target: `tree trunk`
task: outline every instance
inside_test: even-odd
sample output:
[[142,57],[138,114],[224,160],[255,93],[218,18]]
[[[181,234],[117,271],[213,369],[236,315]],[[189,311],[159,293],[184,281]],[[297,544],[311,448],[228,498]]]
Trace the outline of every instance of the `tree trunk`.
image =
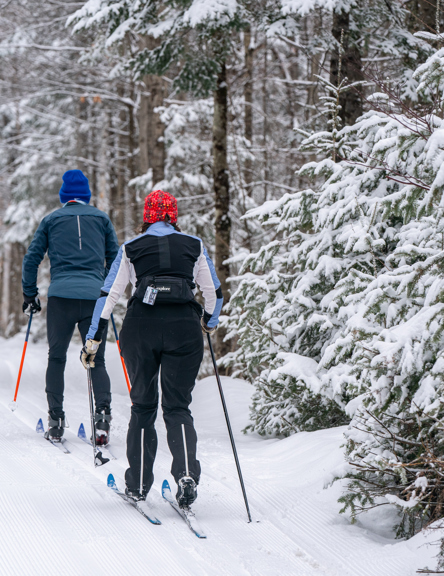
[[146,87],[146,83],[144,81],[143,90],[141,94],[137,117],[138,125],[138,135],[139,157],[138,168],[139,176],[146,174],[149,168],[148,141],[149,136],[148,131],[148,114],[149,100],[150,96]]
[[149,76],[145,78],[145,83],[150,93],[148,109],[148,151],[150,167],[153,172],[153,187],[165,178],[165,144],[164,140],[165,126],[160,117],[159,113],[154,111],[156,108],[163,105],[165,96],[165,83],[163,79],[157,76]]
[[[123,243],[125,238],[124,221],[124,203],[126,158],[122,158],[122,150],[125,144],[121,142],[122,137],[121,133],[125,118],[125,111],[121,110],[118,117],[118,122],[115,128],[112,116],[109,117],[110,152],[110,190],[109,213],[110,218],[115,228],[119,244]],[[123,88],[119,85],[118,92],[119,96],[123,98]]]
[[268,46],[267,37],[264,38],[264,66],[262,90],[263,108],[263,147],[264,151],[263,156],[264,170],[263,174],[264,182],[264,195],[263,202],[267,202],[268,198],[269,166],[268,149],[268,95],[267,86],[268,64]]
[[[134,186],[127,187],[127,194],[128,198],[126,214],[125,235],[126,239],[131,238],[138,223],[142,218],[139,213],[137,202],[137,192]],[[127,169],[129,173],[129,181],[135,178],[137,174],[135,160],[135,144],[136,140],[135,131],[134,109],[132,104],[128,104],[128,146]],[[134,101],[134,89],[132,84],[131,87],[131,100]]]
[[[159,182],[164,179],[165,173],[165,145],[164,140],[165,124],[161,121],[160,114],[154,110],[164,104],[164,99],[167,93],[165,81],[161,77],[153,75],[144,76],[144,82],[147,94],[142,95],[139,111],[139,142],[140,156],[139,167],[141,175],[145,174],[151,167],[153,174],[153,187]],[[157,46],[158,40],[151,37],[142,37],[142,46],[151,50]]]
[[22,244],[15,242],[13,243],[8,243],[3,246],[1,268],[2,273],[1,280],[1,332],[3,336],[10,337],[18,333],[27,320],[22,310],[22,294],[21,285],[22,263],[26,251]]
[[[244,32],[244,42],[245,72],[246,78],[244,88],[244,135],[247,142],[248,151],[250,152],[253,144],[253,85],[254,49],[252,45],[252,37],[250,24]],[[244,180],[245,184],[244,201],[243,209],[244,213],[247,211],[246,198],[253,198],[253,163],[250,157],[246,157],[244,164]],[[248,250],[252,251],[252,236],[248,220],[243,220],[243,226],[246,236],[244,245]]]
[[411,33],[414,33],[420,31],[425,31],[433,33],[436,32],[436,12],[437,0],[412,0],[406,5],[410,11],[410,16],[408,22],[408,28]]
[[[332,33],[337,42],[337,44],[332,53],[330,63],[330,81],[334,86],[347,77],[347,84],[363,80],[361,55],[359,51],[356,39],[350,30],[350,13],[343,10],[339,12],[333,11],[333,22]],[[339,100],[341,108],[339,114],[343,125],[352,125],[362,113],[362,99],[359,92],[360,88],[355,89],[350,89],[341,93]],[[340,48],[342,29],[344,33],[340,79],[339,74]]]
[[79,99],[77,116],[79,121],[77,127],[76,156],[77,154],[77,169],[81,170],[85,174],[87,170],[87,164],[85,160],[88,153],[88,132],[87,128],[88,114],[88,103],[86,97],[83,96]]
[[[251,41],[251,28],[249,24],[244,33],[244,42],[245,64],[246,79],[244,89],[244,131],[245,139],[248,141],[250,149],[253,143],[253,60],[254,50]],[[244,168],[244,179],[248,196],[252,196],[252,186],[250,185],[253,180],[252,167],[252,162],[250,158],[246,158]]]
[[[223,262],[230,256],[230,244],[231,222],[229,214],[230,201],[229,194],[229,183],[227,159],[227,116],[228,110],[226,72],[225,62],[218,73],[217,86],[214,95],[213,140],[213,170],[215,201],[215,265],[225,302],[228,298],[229,292],[227,280],[230,274],[229,266]],[[219,357],[227,354],[230,350],[229,342],[222,342],[227,331],[220,329],[216,333],[216,350]]]

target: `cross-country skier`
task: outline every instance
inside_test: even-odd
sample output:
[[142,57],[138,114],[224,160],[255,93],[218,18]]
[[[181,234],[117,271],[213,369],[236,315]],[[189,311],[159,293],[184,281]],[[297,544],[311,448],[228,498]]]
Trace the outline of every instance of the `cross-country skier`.
[[[105,213],[88,204],[91,196],[88,180],[80,170],[69,170],[63,176],[63,184],[59,193],[63,207],[52,212],[42,220],[23,260],[22,279],[24,301],[22,310],[26,313],[41,311],[41,307],[38,295],[37,280],[38,267],[47,251],[51,267],[51,282],[48,290],[47,311],[47,332],[49,347],[49,355],[46,376],[46,389],[49,411],[47,436],[54,441],[61,441],[65,425],[65,414],[63,408],[64,386],[64,374],[67,351],[76,323],[84,343],[92,317],[96,300],[100,297],[101,286],[118,252],[118,242],[112,223]],[[110,380],[106,370],[104,357],[105,342],[96,358],[92,377],[96,408],[97,444],[107,444],[111,417],[111,403]],[[106,341],[107,326],[104,326],[103,334]]]
[[[98,300],[81,358],[85,368],[100,350],[106,324],[115,305],[130,281],[136,288],[130,300],[120,335],[121,353],[125,361],[132,386],[131,393],[132,408],[127,438],[127,455],[130,467],[125,472],[126,494],[137,500],[144,500],[153,483],[153,467],[157,446],[157,437],[154,425],[158,406],[158,383],[159,371],[162,394],[161,404],[167,431],[167,440],[173,459],[171,472],[179,486],[176,497],[180,507],[188,507],[196,498],[201,469],[196,456],[197,437],[190,410],[191,395],[203,356],[203,333],[212,333],[216,329],[223,300],[220,284],[213,264],[201,240],[181,232],[177,224],[177,200],[168,193],[158,190],[149,194],[145,199],[144,220],[140,235],[122,245],[102,290],[107,295]],[[204,312],[194,298],[194,290],[196,282],[202,291],[205,301]]]

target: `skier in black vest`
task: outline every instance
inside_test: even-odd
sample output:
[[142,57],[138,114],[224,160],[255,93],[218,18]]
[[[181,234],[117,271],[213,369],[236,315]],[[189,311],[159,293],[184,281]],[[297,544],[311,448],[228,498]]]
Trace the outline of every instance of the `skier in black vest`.
[[[118,242],[113,226],[107,214],[88,204],[91,197],[88,180],[80,170],[68,170],[63,176],[63,184],[59,193],[63,207],[51,213],[44,218],[38,228],[23,260],[22,281],[24,302],[22,311],[35,313],[41,310],[37,285],[38,268],[47,251],[51,267],[51,282],[48,290],[47,313],[47,331],[49,347],[48,367],[46,374],[46,389],[49,411],[47,436],[54,441],[61,441],[65,425],[65,414],[63,407],[66,355],[76,324],[84,342],[97,299],[107,273],[118,252]],[[97,444],[107,444],[111,415],[111,403],[110,380],[106,370],[103,346],[96,359],[96,368],[91,372],[96,403],[96,415]],[[103,326],[105,341],[107,327]]]
[[[136,500],[145,499],[154,479],[153,467],[157,446],[157,437],[154,425],[158,406],[158,382],[159,370],[162,393],[162,409],[167,431],[167,440],[173,459],[171,472],[179,486],[176,497],[180,507],[187,507],[195,500],[201,471],[200,464],[196,457],[197,437],[190,410],[191,395],[203,356],[203,333],[215,332],[223,300],[220,284],[214,266],[201,240],[182,233],[177,225],[177,200],[168,193],[158,190],[148,195],[145,201],[144,222],[140,235],[122,245],[102,290],[102,297],[98,300],[81,358],[85,367],[93,360],[103,338],[103,331],[114,307],[130,281],[136,288],[130,300],[120,335],[121,353],[125,361],[132,386],[131,393],[132,408],[127,438],[127,454],[129,465],[125,475],[126,493]],[[205,299],[204,311],[195,299],[193,291],[197,282]]]

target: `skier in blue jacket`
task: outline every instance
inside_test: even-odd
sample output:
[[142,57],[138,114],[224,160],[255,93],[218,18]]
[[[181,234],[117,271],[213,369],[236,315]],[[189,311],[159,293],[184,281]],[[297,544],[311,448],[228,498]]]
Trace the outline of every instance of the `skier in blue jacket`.
[[[101,287],[119,249],[116,234],[108,215],[89,204],[91,196],[88,180],[80,170],[69,170],[63,176],[63,184],[59,193],[62,207],[46,216],[39,225],[23,261],[22,280],[24,301],[23,308],[24,313],[39,312],[41,308],[38,295],[37,280],[38,268],[47,251],[50,261],[51,280],[48,292],[47,311],[47,331],[49,347],[48,367],[46,374],[46,389],[49,411],[47,437],[59,442],[64,434],[65,414],[63,408],[64,386],[64,374],[67,351],[76,323],[84,343],[91,322],[95,304],[100,295]],[[110,380],[106,370],[104,356],[105,341],[95,360],[95,367],[92,371],[92,379],[95,398],[97,439],[98,444],[107,444],[111,412],[110,407],[111,401]]]

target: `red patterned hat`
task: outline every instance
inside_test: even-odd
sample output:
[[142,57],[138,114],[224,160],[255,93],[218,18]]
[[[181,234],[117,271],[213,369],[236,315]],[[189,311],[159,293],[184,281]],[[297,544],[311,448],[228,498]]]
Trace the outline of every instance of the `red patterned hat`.
[[177,200],[170,194],[161,190],[157,190],[150,193],[145,199],[144,216],[144,222],[150,223],[154,223],[158,221],[164,221],[167,215],[170,217],[169,223],[173,224],[177,222],[178,211],[177,206]]

